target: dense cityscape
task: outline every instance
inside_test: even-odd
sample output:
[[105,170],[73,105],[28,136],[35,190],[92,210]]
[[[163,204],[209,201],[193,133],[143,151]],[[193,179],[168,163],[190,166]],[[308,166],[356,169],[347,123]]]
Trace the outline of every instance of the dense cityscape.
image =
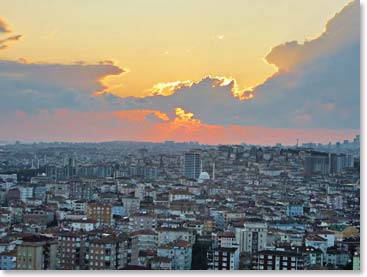
[[129,269],[176,270],[283,270],[360,269],[360,148],[359,135],[353,140],[324,145],[312,143],[291,146],[225,145],[202,145],[196,142],[180,143],[169,141],[162,143],[134,142],[78,143],[16,143],[0,145],[0,199],[1,203],[0,226],[0,269],[5,270],[79,270],[125,270]]

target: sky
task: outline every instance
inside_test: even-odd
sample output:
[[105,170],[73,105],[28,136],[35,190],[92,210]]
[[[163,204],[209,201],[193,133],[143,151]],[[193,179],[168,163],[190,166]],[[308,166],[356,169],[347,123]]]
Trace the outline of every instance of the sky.
[[351,139],[359,133],[360,93],[360,10],[358,1],[326,0],[299,1],[287,0],[272,1],[228,0],[174,0],[139,0],[75,1],[41,1],[2,0],[0,7],[0,140],[43,141],[100,141],[123,140],[156,141],[172,140],[181,141],[197,141],[210,144],[229,143],[273,144],[277,143],[294,144],[298,138],[302,142],[324,142]]

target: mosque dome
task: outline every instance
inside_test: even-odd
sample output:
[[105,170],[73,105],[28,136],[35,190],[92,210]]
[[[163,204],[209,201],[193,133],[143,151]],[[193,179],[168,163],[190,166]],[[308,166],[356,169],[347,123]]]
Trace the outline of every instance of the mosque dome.
[[201,183],[205,181],[205,180],[209,180],[210,178],[209,174],[206,172],[201,172],[199,176],[198,182]]

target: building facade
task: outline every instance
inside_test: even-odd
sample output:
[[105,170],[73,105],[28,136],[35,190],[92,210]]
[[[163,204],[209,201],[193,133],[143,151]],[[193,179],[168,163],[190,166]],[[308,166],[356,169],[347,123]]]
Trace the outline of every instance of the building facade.
[[298,253],[295,251],[286,251],[283,249],[277,249],[275,250],[267,250],[259,251],[254,257],[254,264],[253,269],[260,270],[305,270],[309,265],[309,256],[305,253]]
[[93,203],[88,203],[87,210],[87,218],[91,220],[96,220],[98,223],[106,225],[111,225],[112,221],[112,207],[111,205],[97,202],[91,202]]
[[193,152],[187,152],[189,153],[185,153],[184,160],[184,176],[188,178],[194,179],[198,179],[200,175],[201,171],[201,158],[199,153]]
[[265,250],[267,243],[267,236],[268,228],[266,223],[258,222],[249,222],[245,223],[243,228],[236,228],[236,237],[239,247],[240,252],[256,253],[258,251]]
[[22,270],[55,270],[57,265],[57,240],[49,237],[38,235],[33,236],[25,237],[22,242],[17,248],[17,269]]

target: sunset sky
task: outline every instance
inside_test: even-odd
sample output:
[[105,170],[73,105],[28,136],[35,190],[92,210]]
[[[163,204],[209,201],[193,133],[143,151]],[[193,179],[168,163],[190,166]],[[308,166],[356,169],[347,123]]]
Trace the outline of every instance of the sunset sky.
[[302,142],[323,142],[350,139],[359,133],[360,67],[360,10],[358,1],[338,0],[319,0],[305,1],[283,0],[274,1],[264,0],[158,0],[56,1],[42,0],[36,1],[2,0],[0,6],[0,141],[100,141],[123,140],[156,141],[172,140],[214,143],[295,144],[297,138]]

